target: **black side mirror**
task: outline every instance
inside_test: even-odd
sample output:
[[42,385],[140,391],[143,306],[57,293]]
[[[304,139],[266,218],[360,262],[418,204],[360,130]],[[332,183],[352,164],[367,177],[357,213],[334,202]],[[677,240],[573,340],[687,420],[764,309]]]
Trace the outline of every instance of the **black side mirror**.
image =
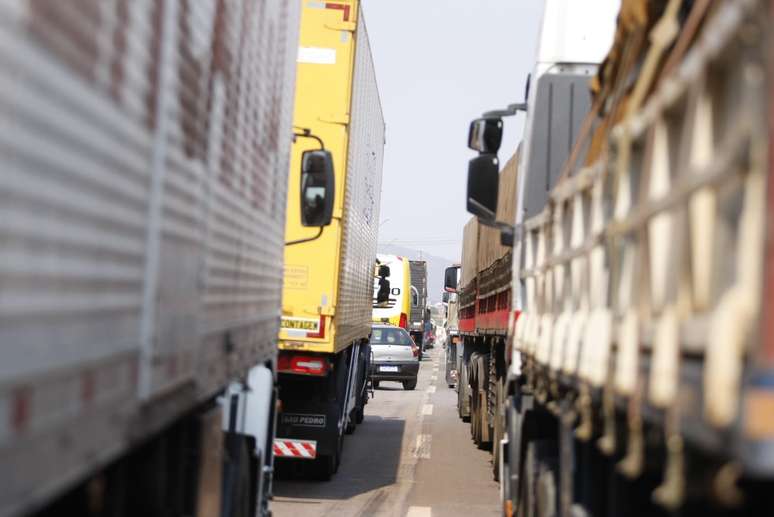
[[467,192],[467,211],[485,220],[495,220],[497,207],[499,180],[499,162],[496,155],[487,153],[474,158],[469,162]]
[[469,130],[468,143],[468,147],[481,153],[497,153],[500,147],[503,133],[503,123],[501,118],[480,118],[471,122]]
[[446,292],[445,294],[450,293],[456,292],[458,285],[458,279],[460,267],[458,266],[452,266],[445,269],[444,280],[444,288]]
[[442,295],[442,302],[447,303],[449,302],[450,297],[450,293],[448,292],[443,292]]
[[303,152],[301,163],[301,222],[303,226],[323,227],[330,224],[332,217],[335,189],[335,181],[332,154],[326,150],[309,150]]

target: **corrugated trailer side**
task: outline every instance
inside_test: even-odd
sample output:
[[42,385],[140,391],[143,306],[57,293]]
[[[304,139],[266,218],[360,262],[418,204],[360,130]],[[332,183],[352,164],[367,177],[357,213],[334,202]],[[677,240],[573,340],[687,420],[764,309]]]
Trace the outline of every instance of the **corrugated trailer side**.
[[344,218],[342,232],[338,298],[336,309],[336,348],[340,349],[358,339],[366,338],[370,333],[373,290],[373,269],[376,253],[380,207],[385,126],[365,19],[360,7],[355,37],[355,57],[352,90],[352,102],[349,113],[350,119]]
[[274,361],[280,297],[285,196],[298,7],[280,0],[271,0],[259,9],[251,2],[46,2],[30,0],[0,4],[0,152],[4,167],[0,179],[0,285],[0,515],[12,515],[43,506],[50,499],[204,401],[212,399],[230,380],[245,376],[252,365]]
[[375,260],[385,129],[364,19],[353,1],[344,10],[337,7],[345,4],[306,4],[303,9],[298,64],[298,89],[304,93],[297,95],[294,122],[296,128],[306,128],[321,139],[333,157],[336,181],[333,222],[314,240],[317,229],[301,226],[299,207],[300,164],[302,151],[320,147],[315,140],[299,138],[293,148],[289,184],[291,188],[288,198],[287,240],[314,239],[285,249],[285,274],[283,304],[283,326],[280,336],[280,348],[328,353],[338,353],[358,339],[366,338],[370,332],[373,268]]
[[425,261],[411,260],[410,265],[411,284],[417,291],[417,303],[413,304],[413,293],[412,298],[411,311],[409,325],[411,330],[420,332],[424,330],[422,326],[425,318],[425,308],[427,304],[427,265]]

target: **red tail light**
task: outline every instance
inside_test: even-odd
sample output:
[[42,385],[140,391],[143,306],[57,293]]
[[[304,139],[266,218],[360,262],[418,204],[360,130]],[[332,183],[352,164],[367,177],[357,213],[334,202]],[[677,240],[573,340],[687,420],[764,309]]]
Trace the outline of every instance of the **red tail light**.
[[326,375],[330,369],[330,365],[324,357],[311,355],[281,354],[278,359],[278,371],[284,373],[290,373],[304,375],[309,375],[322,376]]
[[414,344],[412,344],[412,351],[413,357],[418,357],[419,355],[419,348]]
[[399,322],[399,326],[407,330],[408,330],[408,317],[406,313],[401,313]]

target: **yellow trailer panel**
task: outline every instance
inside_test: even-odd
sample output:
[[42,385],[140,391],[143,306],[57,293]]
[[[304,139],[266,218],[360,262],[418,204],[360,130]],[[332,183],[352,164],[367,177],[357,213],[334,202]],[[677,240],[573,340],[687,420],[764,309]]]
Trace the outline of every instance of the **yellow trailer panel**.
[[[366,338],[370,331],[372,287],[378,224],[384,138],[384,124],[365,24],[358,1],[303,2],[298,59],[294,125],[297,131],[307,129],[320,138],[333,157],[336,179],[333,220],[319,238],[310,242],[286,247],[280,349],[334,353],[344,349],[357,340]],[[287,241],[314,237],[319,229],[303,227],[300,221],[300,158],[304,150],[320,148],[314,139],[298,138],[293,146],[289,176],[288,211],[286,234]]]

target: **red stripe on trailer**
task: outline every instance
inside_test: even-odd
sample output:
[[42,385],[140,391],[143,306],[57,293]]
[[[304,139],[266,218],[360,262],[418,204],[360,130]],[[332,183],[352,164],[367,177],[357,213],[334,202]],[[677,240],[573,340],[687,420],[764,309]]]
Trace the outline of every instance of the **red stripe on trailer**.
[[471,332],[475,331],[475,318],[460,318],[458,321],[458,327],[461,332]]
[[341,10],[343,11],[343,21],[349,21],[350,15],[351,6],[349,5],[337,3],[326,3],[325,5],[326,9],[330,9]]
[[307,442],[302,442],[301,445],[310,453],[314,455],[316,452],[315,447],[311,444]]
[[273,446],[273,451],[275,456],[279,456],[280,457],[284,455],[283,452],[279,446],[275,443]]
[[325,338],[325,331],[326,315],[320,315],[319,326],[319,331],[316,333],[311,333],[307,332],[306,338],[313,338],[320,339]]

